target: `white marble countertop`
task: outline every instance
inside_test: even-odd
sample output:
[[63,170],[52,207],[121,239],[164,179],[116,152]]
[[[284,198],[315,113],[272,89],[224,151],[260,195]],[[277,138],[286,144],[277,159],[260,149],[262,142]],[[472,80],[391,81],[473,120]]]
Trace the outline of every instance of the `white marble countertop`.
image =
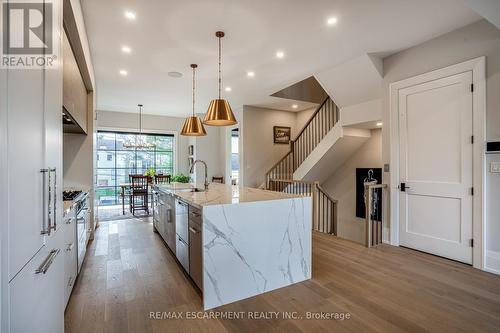
[[[200,192],[192,192],[188,190],[195,188],[195,184],[185,183],[170,183],[172,184],[156,185],[158,190],[171,193],[190,204],[201,209],[204,206],[214,205],[235,204],[247,202],[251,202],[277,200],[302,197],[303,196],[291,194],[258,189],[246,187],[240,187],[216,183],[210,183],[208,191]],[[203,187],[203,185],[198,185],[198,189]]]

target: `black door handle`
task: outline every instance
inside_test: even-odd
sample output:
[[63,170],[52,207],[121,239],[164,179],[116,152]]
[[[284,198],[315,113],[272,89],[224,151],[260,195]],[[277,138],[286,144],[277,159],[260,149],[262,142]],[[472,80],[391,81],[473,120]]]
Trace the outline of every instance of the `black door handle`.
[[407,183],[402,182],[401,184],[400,182],[400,188],[401,192],[406,192],[406,188],[407,189],[411,188],[405,184]]

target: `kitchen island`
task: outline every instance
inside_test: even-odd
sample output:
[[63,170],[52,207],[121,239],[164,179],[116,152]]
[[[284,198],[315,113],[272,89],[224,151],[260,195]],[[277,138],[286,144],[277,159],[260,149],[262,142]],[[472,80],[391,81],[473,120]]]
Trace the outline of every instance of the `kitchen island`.
[[187,184],[174,184],[158,185],[154,187],[155,192],[154,225],[183,267],[202,292],[204,309],[206,310],[306,280],[311,279],[311,269],[312,205],[311,198],[283,193],[243,187],[239,188],[221,184],[211,183],[206,191],[193,191],[195,185]]

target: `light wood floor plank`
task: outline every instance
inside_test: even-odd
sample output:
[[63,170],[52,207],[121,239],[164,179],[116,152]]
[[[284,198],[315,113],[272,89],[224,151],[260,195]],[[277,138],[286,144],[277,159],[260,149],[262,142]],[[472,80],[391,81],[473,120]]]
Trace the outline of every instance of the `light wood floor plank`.
[[[370,250],[352,242],[317,233],[313,233],[313,279],[308,281],[218,308],[216,311],[257,312],[267,311],[280,313],[280,319],[182,319],[151,319],[149,313],[175,311],[183,313],[203,310],[200,295],[158,235],[153,233],[151,220],[147,219],[129,219],[102,223],[88,249],[87,257],[65,313],[65,332],[146,332],[288,332],[444,332],[496,332],[500,326],[500,277],[474,269],[464,264],[412,250],[384,245]],[[306,312],[337,312],[350,314],[350,320],[306,320]],[[282,319],[283,311],[296,312],[302,319]]]

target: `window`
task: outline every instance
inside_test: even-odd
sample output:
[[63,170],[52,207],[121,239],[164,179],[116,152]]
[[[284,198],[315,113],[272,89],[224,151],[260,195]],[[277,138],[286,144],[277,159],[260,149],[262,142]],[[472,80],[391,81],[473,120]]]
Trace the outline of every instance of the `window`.
[[[136,141],[139,135],[134,133],[115,132],[105,131],[98,131],[97,138],[97,187],[96,191],[99,201],[99,205],[112,205],[121,203],[120,190],[120,184],[129,182],[129,174],[144,174],[148,169],[153,168],[157,174],[173,174],[174,170],[174,135],[146,134],[142,133],[142,139],[147,142],[155,143],[154,148],[144,149],[126,148],[123,143]],[[125,201],[129,200],[126,196]]]
[[239,133],[238,129],[233,129],[231,132],[231,171],[232,184],[236,185],[239,181]]

